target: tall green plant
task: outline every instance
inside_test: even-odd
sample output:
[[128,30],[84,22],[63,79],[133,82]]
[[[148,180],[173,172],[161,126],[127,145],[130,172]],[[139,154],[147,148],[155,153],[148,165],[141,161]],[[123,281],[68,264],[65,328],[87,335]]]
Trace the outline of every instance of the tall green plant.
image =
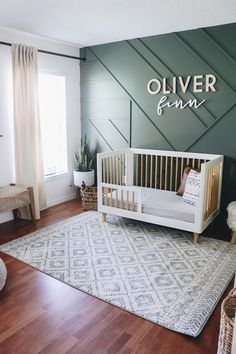
[[87,172],[91,170],[91,168],[96,156],[96,152],[90,148],[86,135],[85,136],[84,138],[81,138],[81,141],[80,150],[74,154],[75,165],[75,169],[78,171],[83,172]]

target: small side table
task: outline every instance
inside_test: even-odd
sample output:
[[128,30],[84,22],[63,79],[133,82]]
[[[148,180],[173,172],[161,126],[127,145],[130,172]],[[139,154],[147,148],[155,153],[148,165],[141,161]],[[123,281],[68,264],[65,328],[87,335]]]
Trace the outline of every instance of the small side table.
[[227,206],[228,216],[227,223],[229,227],[232,231],[232,237],[231,242],[232,244],[236,244],[236,202],[232,202]]

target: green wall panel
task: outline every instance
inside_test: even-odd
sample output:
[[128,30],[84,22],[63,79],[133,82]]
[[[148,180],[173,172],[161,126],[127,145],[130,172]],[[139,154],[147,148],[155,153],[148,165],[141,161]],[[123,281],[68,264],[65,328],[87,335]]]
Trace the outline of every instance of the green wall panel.
[[81,114],[82,118],[87,118],[85,117],[96,119],[97,117],[100,118],[118,118],[129,117],[130,115],[130,100],[125,98],[123,99],[109,99],[111,100],[105,99],[99,99],[91,100],[93,99],[84,100],[82,101],[81,110]]
[[[82,55],[87,58],[86,62],[81,63],[81,104],[82,132],[88,136],[99,151],[112,150],[128,146],[146,148],[216,153],[225,155],[223,187],[222,218],[226,216],[225,209],[228,202],[236,199],[236,69],[236,48],[235,44],[236,24],[227,25],[135,39],[90,47],[82,49]],[[158,102],[163,95],[162,91],[156,95],[149,94],[147,90],[147,84],[150,79],[155,78],[161,80],[166,76],[169,90],[173,87],[170,79],[174,76],[200,75],[213,74],[217,77],[216,92],[205,92],[199,93],[193,92],[192,83],[186,93],[182,93],[178,85],[176,94],[168,94],[168,101],[173,102],[181,99],[185,102],[195,98],[199,101],[206,99],[205,103],[197,109],[187,107],[183,110],[176,108],[165,108],[162,116],[157,115],[156,111]]]

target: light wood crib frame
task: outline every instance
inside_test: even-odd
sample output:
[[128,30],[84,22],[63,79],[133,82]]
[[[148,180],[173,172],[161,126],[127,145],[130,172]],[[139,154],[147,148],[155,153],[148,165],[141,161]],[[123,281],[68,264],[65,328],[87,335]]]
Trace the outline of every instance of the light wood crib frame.
[[[223,162],[223,155],[218,155],[156,150],[151,150],[131,148],[121,150],[99,153],[97,160],[98,198],[98,211],[102,213],[104,222],[108,213],[174,228],[193,232],[194,236],[194,243],[198,242],[199,236],[203,231],[214,219],[219,214],[220,208]],[[200,194],[195,207],[191,206],[183,202],[182,197],[175,195],[179,187],[184,169],[187,165],[195,169],[200,171]],[[161,205],[165,205],[165,198],[170,198],[170,209],[172,202],[177,204],[177,210],[173,213],[168,209],[162,209]],[[192,211],[186,211],[187,218],[178,217],[178,213],[182,213],[182,209],[188,208]],[[152,197],[146,206],[144,198],[145,195]],[[159,210],[156,206],[159,200]]]

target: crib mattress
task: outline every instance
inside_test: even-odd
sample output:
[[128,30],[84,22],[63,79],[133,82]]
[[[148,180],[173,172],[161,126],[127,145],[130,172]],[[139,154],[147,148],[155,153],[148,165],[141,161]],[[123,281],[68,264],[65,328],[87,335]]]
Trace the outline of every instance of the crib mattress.
[[141,188],[142,196],[142,212],[147,214],[184,221],[194,223],[195,206],[189,204],[185,202],[181,196],[176,195],[176,192],[158,190],[147,188]]
[[[182,197],[176,195],[176,192],[167,191],[152,189],[150,188],[140,187],[142,196],[142,213],[166,218],[179,220],[187,222],[194,223],[195,206],[188,204],[184,202]],[[115,192],[110,195],[110,200],[112,197],[112,205],[115,206],[116,199],[115,198]],[[121,200],[118,201],[119,208],[121,208]],[[135,211],[137,211],[137,203],[135,203]]]

